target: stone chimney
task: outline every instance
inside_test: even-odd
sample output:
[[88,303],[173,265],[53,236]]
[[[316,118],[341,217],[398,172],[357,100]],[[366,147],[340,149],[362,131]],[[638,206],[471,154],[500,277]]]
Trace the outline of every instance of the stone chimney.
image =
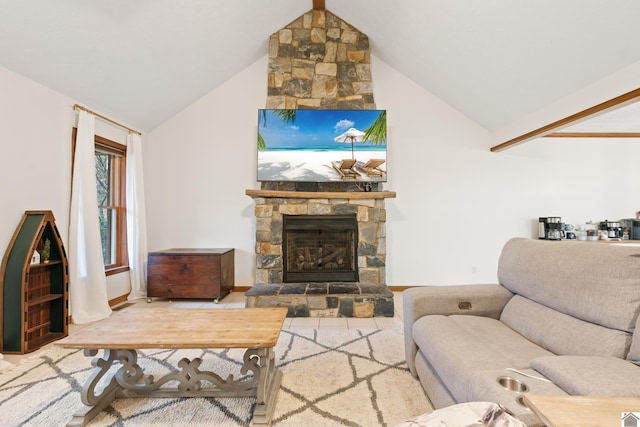
[[311,10],[269,37],[268,95],[266,109],[376,109],[373,95],[368,36],[326,10]]

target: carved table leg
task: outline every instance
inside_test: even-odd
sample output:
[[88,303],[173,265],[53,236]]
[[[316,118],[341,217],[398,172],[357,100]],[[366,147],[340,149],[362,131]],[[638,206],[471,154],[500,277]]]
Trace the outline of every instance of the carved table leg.
[[[84,426],[100,412],[113,401],[121,387],[116,380],[116,373],[112,373],[105,377],[105,376],[116,361],[121,361],[123,367],[118,371],[124,371],[126,375],[133,377],[138,377],[142,374],[141,370],[137,364],[137,355],[135,350],[104,350],[103,358],[95,357],[90,363],[96,368],[83,386],[81,392],[81,398],[83,405],[73,416],[67,426]],[[84,349],[84,355],[88,357],[95,356],[99,350],[91,349]],[[96,393],[96,386],[104,379],[105,386],[98,395]]]
[[256,395],[257,400],[253,415],[252,424],[253,426],[269,425],[271,421],[275,408],[277,396],[281,381],[282,375],[281,371],[275,366],[275,356],[272,348],[265,348],[261,349],[248,349],[245,355],[245,367],[243,367],[243,374],[247,363],[247,356],[257,356],[258,360],[259,369],[256,373],[258,380]]

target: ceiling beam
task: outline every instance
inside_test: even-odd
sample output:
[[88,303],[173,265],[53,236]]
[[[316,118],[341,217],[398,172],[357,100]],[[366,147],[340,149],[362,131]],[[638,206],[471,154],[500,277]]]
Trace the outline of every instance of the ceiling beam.
[[640,132],[555,132],[550,134],[543,136],[549,138],[640,138]]
[[595,115],[603,113],[638,101],[640,97],[640,88],[634,90],[604,102],[547,125],[495,146],[491,147],[490,152],[496,152],[501,151],[519,144],[534,138],[543,137],[553,132],[554,130]]
[[313,2],[313,10],[325,10],[325,0],[312,0]]

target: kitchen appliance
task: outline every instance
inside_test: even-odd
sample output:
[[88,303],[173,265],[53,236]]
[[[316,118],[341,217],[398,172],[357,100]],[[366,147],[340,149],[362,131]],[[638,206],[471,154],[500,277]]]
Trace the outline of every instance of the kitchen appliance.
[[550,223],[549,225],[549,229],[547,233],[547,240],[561,240],[565,238],[565,231],[562,229],[561,224],[557,223]]
[[630,218],[628,219],[621,219],[620,222],[622,226],[623,234],[622,239],[626,241],[625,234],[628,234],[628,238],[634,240],[640,240],[640,218]]
[[[622,240],[629,240],[634,238],[633,235],[633,223],[634,219],[622,219],[618,221],[621,223],[622,231]],[[637,236],[637,238],[640,238],[640,236]]]
[[617,221],[610,221],[606,220],[600,223],[599,229],[610,239],[621,239],[623,235],[621,223]]
[[546,239],[547,227],[547,217],[539,217],[538,226],[538,238],[541,239]]
[[561,217],[547,217],[547,220],[545,230],[546,239],[551,240],[560,240],[565,237],[565,233],[563,229],[563,225],[561,221]]

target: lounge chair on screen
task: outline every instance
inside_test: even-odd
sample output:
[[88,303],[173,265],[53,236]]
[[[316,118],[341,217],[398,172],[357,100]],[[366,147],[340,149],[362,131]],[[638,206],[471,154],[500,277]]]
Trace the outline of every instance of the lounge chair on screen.
[[341,178],[356,178],[361,175],[355,170],[356,160],[354,159],[345,159],[339,162],[332,162],[332,166],[340,174]]
[[370,159],[367,163],[357,162],[357,167],[364,172],[368,176],[383,176],[387,172],[379,167],[386,162],[384,159]]

